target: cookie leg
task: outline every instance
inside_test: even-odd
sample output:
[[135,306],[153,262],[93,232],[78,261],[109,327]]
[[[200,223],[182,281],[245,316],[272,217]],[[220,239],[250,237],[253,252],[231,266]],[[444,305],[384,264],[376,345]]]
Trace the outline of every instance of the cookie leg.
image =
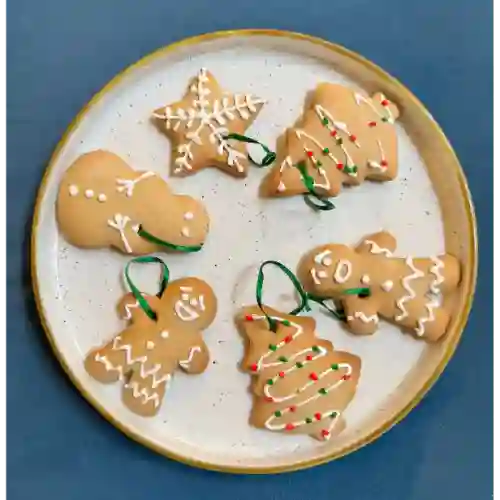
[[440,307],[433,310],[431,314],[429,313],[418,321],[418,325],[415,331],[417,335],[422,337],[431,342],[434,342],[440,339],[446,332],[450,319],[450,315],[445,308]]
[[344,299],[342,301],[346,318],[346,324],[348,329],[353,333],[359,335],[371,335],[377,330],[379,320],[377,307],[378,307],[374,300],[369,297],[363,298],[354,295],[352,296],[348,296]]
[[102,383],[111,383],[124,379],[127,371],[126,356],[124,351],[118,351],[113,349],[113,341],[102,348],[91,351],[87,356],[84,362],[85,369],[92,377]]
[[138,370],[132,373],[129,381],[123,385],[122,397],[123,403],[133,412],[141,416],[148,417],[155,416],[158,412],[160,408],[170,376],[166,375],[160,383],[155,382],[155,377],[151,375],[143,378]]

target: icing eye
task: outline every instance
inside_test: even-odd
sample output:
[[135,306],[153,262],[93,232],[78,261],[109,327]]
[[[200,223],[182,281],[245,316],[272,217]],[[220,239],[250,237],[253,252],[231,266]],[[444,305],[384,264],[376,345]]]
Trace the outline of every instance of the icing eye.
[[327,277],[327,273],[325,271],[321,270],[319,272],[318,270],[317,276],[320,278],[325,278]]
[[328,257],[325,257],[322,262],[324,266],[330,266],[332,263],[332,259]]

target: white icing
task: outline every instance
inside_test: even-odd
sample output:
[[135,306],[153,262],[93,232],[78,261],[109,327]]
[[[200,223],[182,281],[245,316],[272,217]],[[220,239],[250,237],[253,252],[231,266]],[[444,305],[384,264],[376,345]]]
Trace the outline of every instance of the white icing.
[[431,259],[434,265],[430,269],[430,273],[434,275],[435,278],[430,285],[430,289],[432,293],[436,294],[440,294],[440,286],[444,281],[444,277],[441,272],[444,268],[443,262],[437,257],[432,256]]
[[286,188],[285,184],[281,181],[280,181],[277,188],[278,192],[282,192],[286,190]]
[[321,252],[314,257],[314,262],[318,264],[322,264],[323,265],[328,266],[332,264],[332,260],[327,256],[331,255],[331,251],[330,250],[326,250],[322,252]]
[[121,365],[115,365],[109,361],[109,360],[105,355],[101,355],[97,352],[94,358],[96,362],[99,362],[104,364],[106,371],[116,371],[118,374],[119,380],[123,380],[124,379],[123,368]]
[[150,177],[155,176],[154,172],[149,171],[143,173],[135,179],[123,179],[117,178],[116,180],[117,188],[116,188],[118,192],[125,192],[127,197],[132,197],[135,185],[141,181]]
[[91,198],[94,196],[94,191],[91,189],[87,189],[85,192],[85,197],[90,199]]
[[388,165],[381,165],[383,164],[381,163],[386,161],[385,154],[381,141],[377,138],[377,142],[380,154],[380,162],[375,161],[373,160],[369,160],[368,162],[368,166],[372,168],[378,169],[382,171],[386,171],[388,167],[386,166]]
[[355,319],[359,319],[364,323],[368,323],[372,322],[378,325],[379,319],[377,314],[375,314],[368,316],[364,313],[360,311],[357,311],[353,313],[353,316],[347,316],[347,320],[349,321],[353,321]]
[[373,254],[382,254],[386,256],[387,257],[392,257],[392,252],[386,248],[384,248],[380,247],[377,243],[371,240],[365,240],[364,243],[371,246],[370,251]]
[[194,297],[189,300],[190,305],[195,306],[195,307],[198,306],[198,299],[197,301],[196,297]]
[[[297,398],[312,385],[318,382],[311,380],[287,395],[280,397],[276,397],[272,395],[271,390],[275,382],[281,378],[279,374],[272,378],[273,385],[265,385],[264,390],[265,396],[272,398],[274,402],[282,402]],[[301,364],[304,366],[313,362],[317,359],[324,356],[329,352],[324,348],[317,345],[317,352],[310,348],[303,349],[288,358],[288,362],[292,362],[299,357],[311,352],[315,354],[310,361],[304,359]],[[347,363],[338,363],[338,370],[345,370],[342,377],[338,380],[330,385],[323,388],[329,391],[335,389],[345,382],[344,376],[349,377],[352,373],[352,367]],[[275,355],[275,351],[270,350],[261,356],[257,362],[257,371],[270,367],[278,366],[284,364],[280,361],[276,362],[264,362],[267,358]],[[265,427],[270,430],[283,430],[287,424],[273,424],[273,421],[281,418],[273,414],[265,421]],[[297,409],[325,396],[316,391],[312,396],[294,405]],[[334,412],[336,413],[336,418],[332,418],[327,428],[329,432],[335,425],[340,415],[339,411],[335,409],[330,409],[322,414],[322,418],[326,417]],[[291,336],[293,341],[303,333],[303,328],[297,323],[290,321],[290,327],[296,329]],[[333,372],[330,367],[324,371],[318,374],[318,381]],[[299,369],[294,363],[291,367],[283,371],[285,375]],[[291,423],[296,427],[307,425],[303,419]],[[281,416],[291,412],[290,407],[281,410]],[[265,316],[252,315],[253,320],[260,320],[265,319]],[[277,349],[282,348],[286,343],[284,340],[275,345]],[[272,319],[276,321],[284,321],[283,317],[273,316]],[[326,435],[323,439],[329,439],[330,435]]]
[[176,315],[183,321],[189,322],[198,319],[199,315],[194,308],[190,307],[189,305],[184,303],[184,302],[180,300],[175,303],[174,308]]
[[184,302],[185,301],[189,300],[189,294],[185,293],[181,294],[181,298]]
[[71,184],[73,185],[70,185],[68,190],[70,195],[70,196],[74,196],[78,195],[79,191],[79,189],[77,185]]
[[169,337],[169,332],[166,330],[162,330],[160,334],[161,338],[166,339],[170,338]]
[[320,285],[321,283],[321,282],[318,276],[317,270],[314,268],[313,267],[310,271],[310,273],[314,283],[317,285]]
[[194,218],[194,214],[191,212],[186,212],[184,215],[184,219],[187,220],[192,220]]
[[201,311],[205,311],[204,295],[200,295],[198,298],[198,305]]
[[[330,189],[331,185],[329,180],[324,169],[322,168],[315,168],[314,171],[318,173],[323,180],[323,183],[318,182],[314,181],[314,187],[322,188],[326,190]],[[320,148],[324,149],[322,145],[313,137],[303,130],[298,129],[294,131],[298,139],[304,137],[310,140]],[[313,155],[309,157],[315,166],[318,159]],[[333,154],[329,153],[328,156],[334,158]],[[308,150],[305,146],[303,151],[307,152]]]
[[422,271],[415,267],[412,257],[408,256],[405,261],[406,264],[413,272],[402,279],[402,283],[404,288],[407,292],[407,294],[402,296],[397,302],[397,307],[401,310],[401,314],[395,316],[395,321],[400,321],[405,318],[409,316],[408,312],[404,304],[409,301],[416,297],[416,293],[411,287],[411,282],[424,276],[424,274]]
[[136,301],[133,303],[129,303],[124,305],[125,310],[125,314],[124,319],[128,320],[132,319],[132,314],[131,309],[137,308],[139,307],[139,303],[140,302]]
[[384,291],[389,292],[393,287],[393,282],[390,280],[385,280],[381,285],[381,287]]
[[132,354],[132,346],[129,344],[124,344],[120,345],[121,341],[121,336],[116,336],[113,340],[112,346],[112,350],[121,351],[121,350],[125,351],[126,355],[126,361],[125,365],[128,366],[135,364],[133,363],[138,363],[141,365],[147,360],[147,356],[139,356],[134,358]]
[[338,262],[333,278],[337,283],[344,283],[350,278],[352,271],[352,265],[350,261],[342,259]]
[[190,367],[189,366],[194,356],[197,352],[201,352],[201,348],[198,346],[194,346],[189,349],[188,358],[184,360],[180,360],[179,363],[180,366],[186,369]]
[[152,350],[153,349],[155,345],[154,342],[150,341],[147,341],[146,343],[146,347],[148,350]]
[[[208,100],[207,96],[212,92],[206,85],[209,81],[207,70],[203,67],[199,72],[195,82],[189,88],[193,96],[192,107],[186,110],[179,108],[173,110],[167,105],[163,114],[154,113],[155,117],[164,120],[166,129],[178,130],[181,125],[192,130],[186,134],[187,142],[177,147],[178,156],[174,161],[176,167],[174,173],[192,170],[192,163],[194,156],[192,149],[193,145],[202,145],[201,133],[205,129],[210,129],[209,142],[217,147],[217,153],[221,156],[227,156],[228,166],[235,167],[240,173],[245,169],[239,160],[247,156],[233,148],[230,141],[224,139],[229,130],[223,126],[227,123],[239,118],[243,120],[248,120],[252,114],[257,113],[257,105],[266,103],[265,101],[249,94],[229,96],[225,95],[220,99]],[[192,128],[196,121],[198,126]]]
[[434,311],[435,308],[439,307],[439,302],[437,298],[433,298],[433,299],[426,303],[425,307],[427,310],[427,315],[423,317],[418,319],[417,323],[418,325],[415,331],[418,336],[423,336],[425,332],[425,322],[432,322],[435,320]]
[[104,193],[100,193],[97,198],[99,202],[103,202],[107,201],[107,197]]
[[362,284],[369,284],[370,282],[370,277],[367,275],[363,275],[360,280]]
[[328,275],[327,275],[326,271],[322,270],[320,270],[319,272],[318,270],[317,276],[322,279],[327,278]]
[[190,231],[188,227],[183,227],[181,230],[181,232],[182,236],[187,237],[191,236],[190,235]]
[[132,249],[125,235],[125,230],[128,223],[131,222],[130,218],[118,213],[114,215],[114,220],[108,220],[107,222],[109,226],[119,231],[122,242],[125,249],[127,253],[132,253]]
[[194,289],[192,287],[180,286],[180,290],[184,292],[190,292]]
[[[381,113],[379,109],[373,105],[371,99],[367,98],[361,94],[355,92],[354,96],[357,106],[361,105],[362,103],[366,104],[381,118],[387,118],[388,123],[394,123],[394,119],[393,115],[391,111],[387,106],[383,108],[386,113]],[[385,100],[385,95],[381,94],[381,100]]]
[[151,393],[144,387],[139,390],[139,386],[138,382],[134,381],[135,382],[128,383],[123,386],[127,389],[131,389],[133,397],[137,399],[138,398],[142,399],[142,404],[146,404],[150,401],[153,401],[154,407],[156,408],[160,405],[159,396],[156,392]]

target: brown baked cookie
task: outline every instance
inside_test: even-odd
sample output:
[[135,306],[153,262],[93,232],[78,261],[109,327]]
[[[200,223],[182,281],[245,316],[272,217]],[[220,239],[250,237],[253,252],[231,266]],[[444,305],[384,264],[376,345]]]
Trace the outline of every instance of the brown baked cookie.
[[147,171],[135,171],[120,157],[108,151],[98,150],[81,155],[65,173],[60,183],[56,206],[58,225],[65,238],[73,245],[84,248],[113,247],[125,253],[134,254],[146,254],[167,249],[162,245],[153,243],[138,235],[139,227],[161,240],[173,245],[190,246],[199,246],[205,241],[209,227],[209,220],[207,212],[201,203],[189,196],[173,194],[166,182],[155,173]]
[[205,370],[209,361],[209,351],[202,338],[202,331],[212,323],[216,315],[217,303],[213,290],[206,282],[196,278],[185,278],[171,282],[160,298],[142,294],[156,315],[156,320],[152,319],[144,312],[131,292],[127,294],[119,301],[118,308],[119,315],[129,322],[129,326],[101,348],[93,350],[85,358],[85,368],[92,377],[102,383],[123,382],[123,402],[133,412],[142,416],[153,416],[157,414],[175,369],[179,367],[188,373],[199,374]]
[[175,144],[173,148],[175,152],[173,161],[172,174],[178,176],[185,176],[193,174],[206,167],[215,166],[237,177],[246,177],[249,161],[247,156],[245,143],[224,138],[230,133],[243,134],[259,113],[266,101],[250,94],[230,94],[223,91],[211,73],[202,68],[189,84],[188,89],[182,100],[154,110],[153,116],[160,130],[169,136]]
[[317,439],[326,440],[342,431],[346,425],[342,413],[354,396],[360,375],[361,359],[352,354],[335,350],[329,341],[316,338],[314,318],[306,317],[299,317],[281,313],[269,307],[265,307],[266,313],[279,324],[276,333],[269,328],[269,323],[258,306],[251,306],[243,309],[236,319],[237,325],[246,338],[246,353],[241,367],[253,376],[252,391],[255,398],[250,420],[255,427],[292,434],[307,434]]
[[[307,290],[317,296],[339,300],[344,309],[348,328],[355,334],[371,334],[376,331],[380,316],[397,325],[410,330],[418,337],[424,338],[429,341],[435,341],[442,337],[446,331],[450,318],[450,305],[444,301],[447,295],[456,290],[460,280],[460,264],[457,258],[448,254],[427,258],[395,257],[396,240],[389,232],[380,232],[368,236],[354,249],[344,245],[331,244],[319,246],[308,253],[301,261],[299,273]],[[345,294],[347,289],[366,287],[371,291],[368,297]]]
[[381,93],[377,93],[371,98],[349,88],[337,84],[323,83],[316,88],[309,107],[305,112],[299,126],[286,130],[283,150],[279,152],[280,159],[263,181],[262,192],[268,196],[291,196],[308,192],[303,177],[297,165],[302,164],[314,181],[314,192],[324,196],[337,196],[343,185],[358,185],[366,179],[377,181],[389,181],[397,176],[397,139],[394,123],[399,115],[398,108]]

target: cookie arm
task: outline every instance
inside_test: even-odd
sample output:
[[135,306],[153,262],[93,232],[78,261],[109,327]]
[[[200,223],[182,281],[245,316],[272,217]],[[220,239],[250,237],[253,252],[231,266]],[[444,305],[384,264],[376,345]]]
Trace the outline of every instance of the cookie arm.
[[379,321],[378,310],[378,304],[373,297],[361,298],[355,295],[345,297],[342,301],[346,318],[346,324],[348,329],[354,334],[365,335],[373,334],[377,330]]
[[378,255],[388,257],[392,256],[392,253],[396,250],[397,242],[394,236],[390,233],[386,231],[379,231],[381,232],[374,233],[364,237],[363,239],[356,248],[356,252],[362,254],[367,254]]
[[198,342],[189,346],[188,350],[184,353],[182,358],[178,362],[180,368],[187,373],[194,374],[202,373],[207,367],[210,357],[208,348],[205,343],[201,338],[201,334],[200,333]]

